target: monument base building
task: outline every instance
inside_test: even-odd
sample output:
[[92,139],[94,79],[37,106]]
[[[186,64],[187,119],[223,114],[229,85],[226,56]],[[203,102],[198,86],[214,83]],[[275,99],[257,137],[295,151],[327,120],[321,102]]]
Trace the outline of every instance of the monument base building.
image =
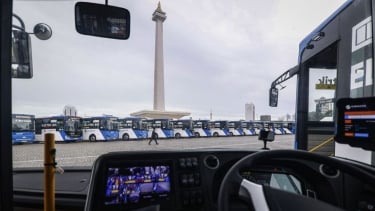
[[150,118],[155,118],[153,119],[160,118],[177,119],[181,118],[185,116],[189,116],[190,114],[189,112],[171,111],[166,111],[148,110],[140,110],[142,111],[135,112],[130,114],[130,115],[135,117]]

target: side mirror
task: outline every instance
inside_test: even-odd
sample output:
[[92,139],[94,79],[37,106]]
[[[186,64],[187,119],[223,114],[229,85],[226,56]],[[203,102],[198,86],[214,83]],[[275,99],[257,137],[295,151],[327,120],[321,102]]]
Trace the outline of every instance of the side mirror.
[[11,68],[12,74],[12,78],[32,78],[33,74],[32,64],[31,41],[30,36],[27,32],[19,30],[12,30],[12,63]]
[[75,6],[75,23],[77,32],[86,35],[117,39],[121,39],[125,40],[129,38],[130,32],[130,14],[128,10],[124,8],[86,2],[78,2]]
[[269,97],[269,106],[272,107],[277,107],[278,103],[278,89],[276,87],[272,87],[270,88]]

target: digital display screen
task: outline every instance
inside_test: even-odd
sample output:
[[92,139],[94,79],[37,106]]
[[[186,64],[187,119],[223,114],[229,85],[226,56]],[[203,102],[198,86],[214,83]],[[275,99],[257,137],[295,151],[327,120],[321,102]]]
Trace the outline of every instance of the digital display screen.
[[344,112],[344,136],[347,137],[352,137],[360,139],[366,138],[373,137],[374,133],[373,128],[374,130],[375,122],[375,108],[374,110],[366,111],[351,111],[349,110]]
[[354,146],[358,146],[364,148],[371,148],[375,146],[375,98],[356,98],[354,99],[340,99],[337,103],[337,112],[338,114],[336,128],[335,140],[340,143],[346,143]]
[[168,199],[171,191],[170,172],[170,165],[156,165],[154,166],[139,166],[120,168],[108,168],[106,187],[105,192],[105,205],[127,205],[156,201],[162,199]]

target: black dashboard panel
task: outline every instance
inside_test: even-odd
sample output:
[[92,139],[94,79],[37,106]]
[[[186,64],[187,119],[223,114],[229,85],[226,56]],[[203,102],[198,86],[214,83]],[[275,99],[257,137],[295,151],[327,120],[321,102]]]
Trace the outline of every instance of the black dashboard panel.
[[[113,210],[197,210],[217,210],[219,188],[224,177],[230,168],[240,159],[257,151],[238,149],[203,149],[201,150],[165,151],[146,151],[116,152],[102,155],[98,158],[93,167],[75,168],[65,168],[64,174],[56,174],[56,204],[57,210],[85,210]],[[360,203],[365,204],[370,203],[375,196],[375,190],[363,181],[357,179],[351,175],[329,166],[325,166],[321,163],[300,159],[279,159],[265,160],[250,169],[243,169],[239,172],[242,177],[267,186],[273,184],[270,177],[272,173],[282,181],[298,180],[297,186],[288,188],[293,192],[351,210],[358,208]],[[15,169],[14,174],[14,204],[21,210],[32,207],[43,210],[43,169],[34,168],[32,169]],[[249,206],[234,196],[230,203],[232,210],[249,210]],[[361,166],[357,163],[342,161],[352,165],[356,165],[371,174],[375,174],[373,168]]]
[[[64,174],[55,174],[55,185],[56,195],[55,193],[56,207],[60,210],[83,210],[89,185],[91,173],[91,167],[70,167],[68,168],[64,168]],[[13,170],[14,204],[21,208],[18,210],[25,210],[25,207],[43,208],[43,196],[44,192],[43,187],[43,168],[22,168]]]
[[212,190],[217,189],[220,185],[221,178],[214,179],[217,177],[223,177],[232,164],[253,151],[246,151],[226,152],[218,150],[206,151],[191,151],[181,152],[163,151],[115,153],[110,153],[99,157],[94,165],[90,188],[87,201],[87,210],[121,210],[134,209],[157,205],[162,210],[189,210],[193,209],[204,210],[210,210],[216,206],[216,196]]

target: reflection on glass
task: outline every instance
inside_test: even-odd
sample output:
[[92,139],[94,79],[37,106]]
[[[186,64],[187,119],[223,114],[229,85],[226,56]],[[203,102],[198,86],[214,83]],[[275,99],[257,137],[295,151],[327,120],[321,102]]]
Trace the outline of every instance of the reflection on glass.
[[308,121],[333,121],[334,102],[333,100],[335,96],[336,82],[336,75],[337,69],[318,69],[310,68],[309,83],[309,108]]

